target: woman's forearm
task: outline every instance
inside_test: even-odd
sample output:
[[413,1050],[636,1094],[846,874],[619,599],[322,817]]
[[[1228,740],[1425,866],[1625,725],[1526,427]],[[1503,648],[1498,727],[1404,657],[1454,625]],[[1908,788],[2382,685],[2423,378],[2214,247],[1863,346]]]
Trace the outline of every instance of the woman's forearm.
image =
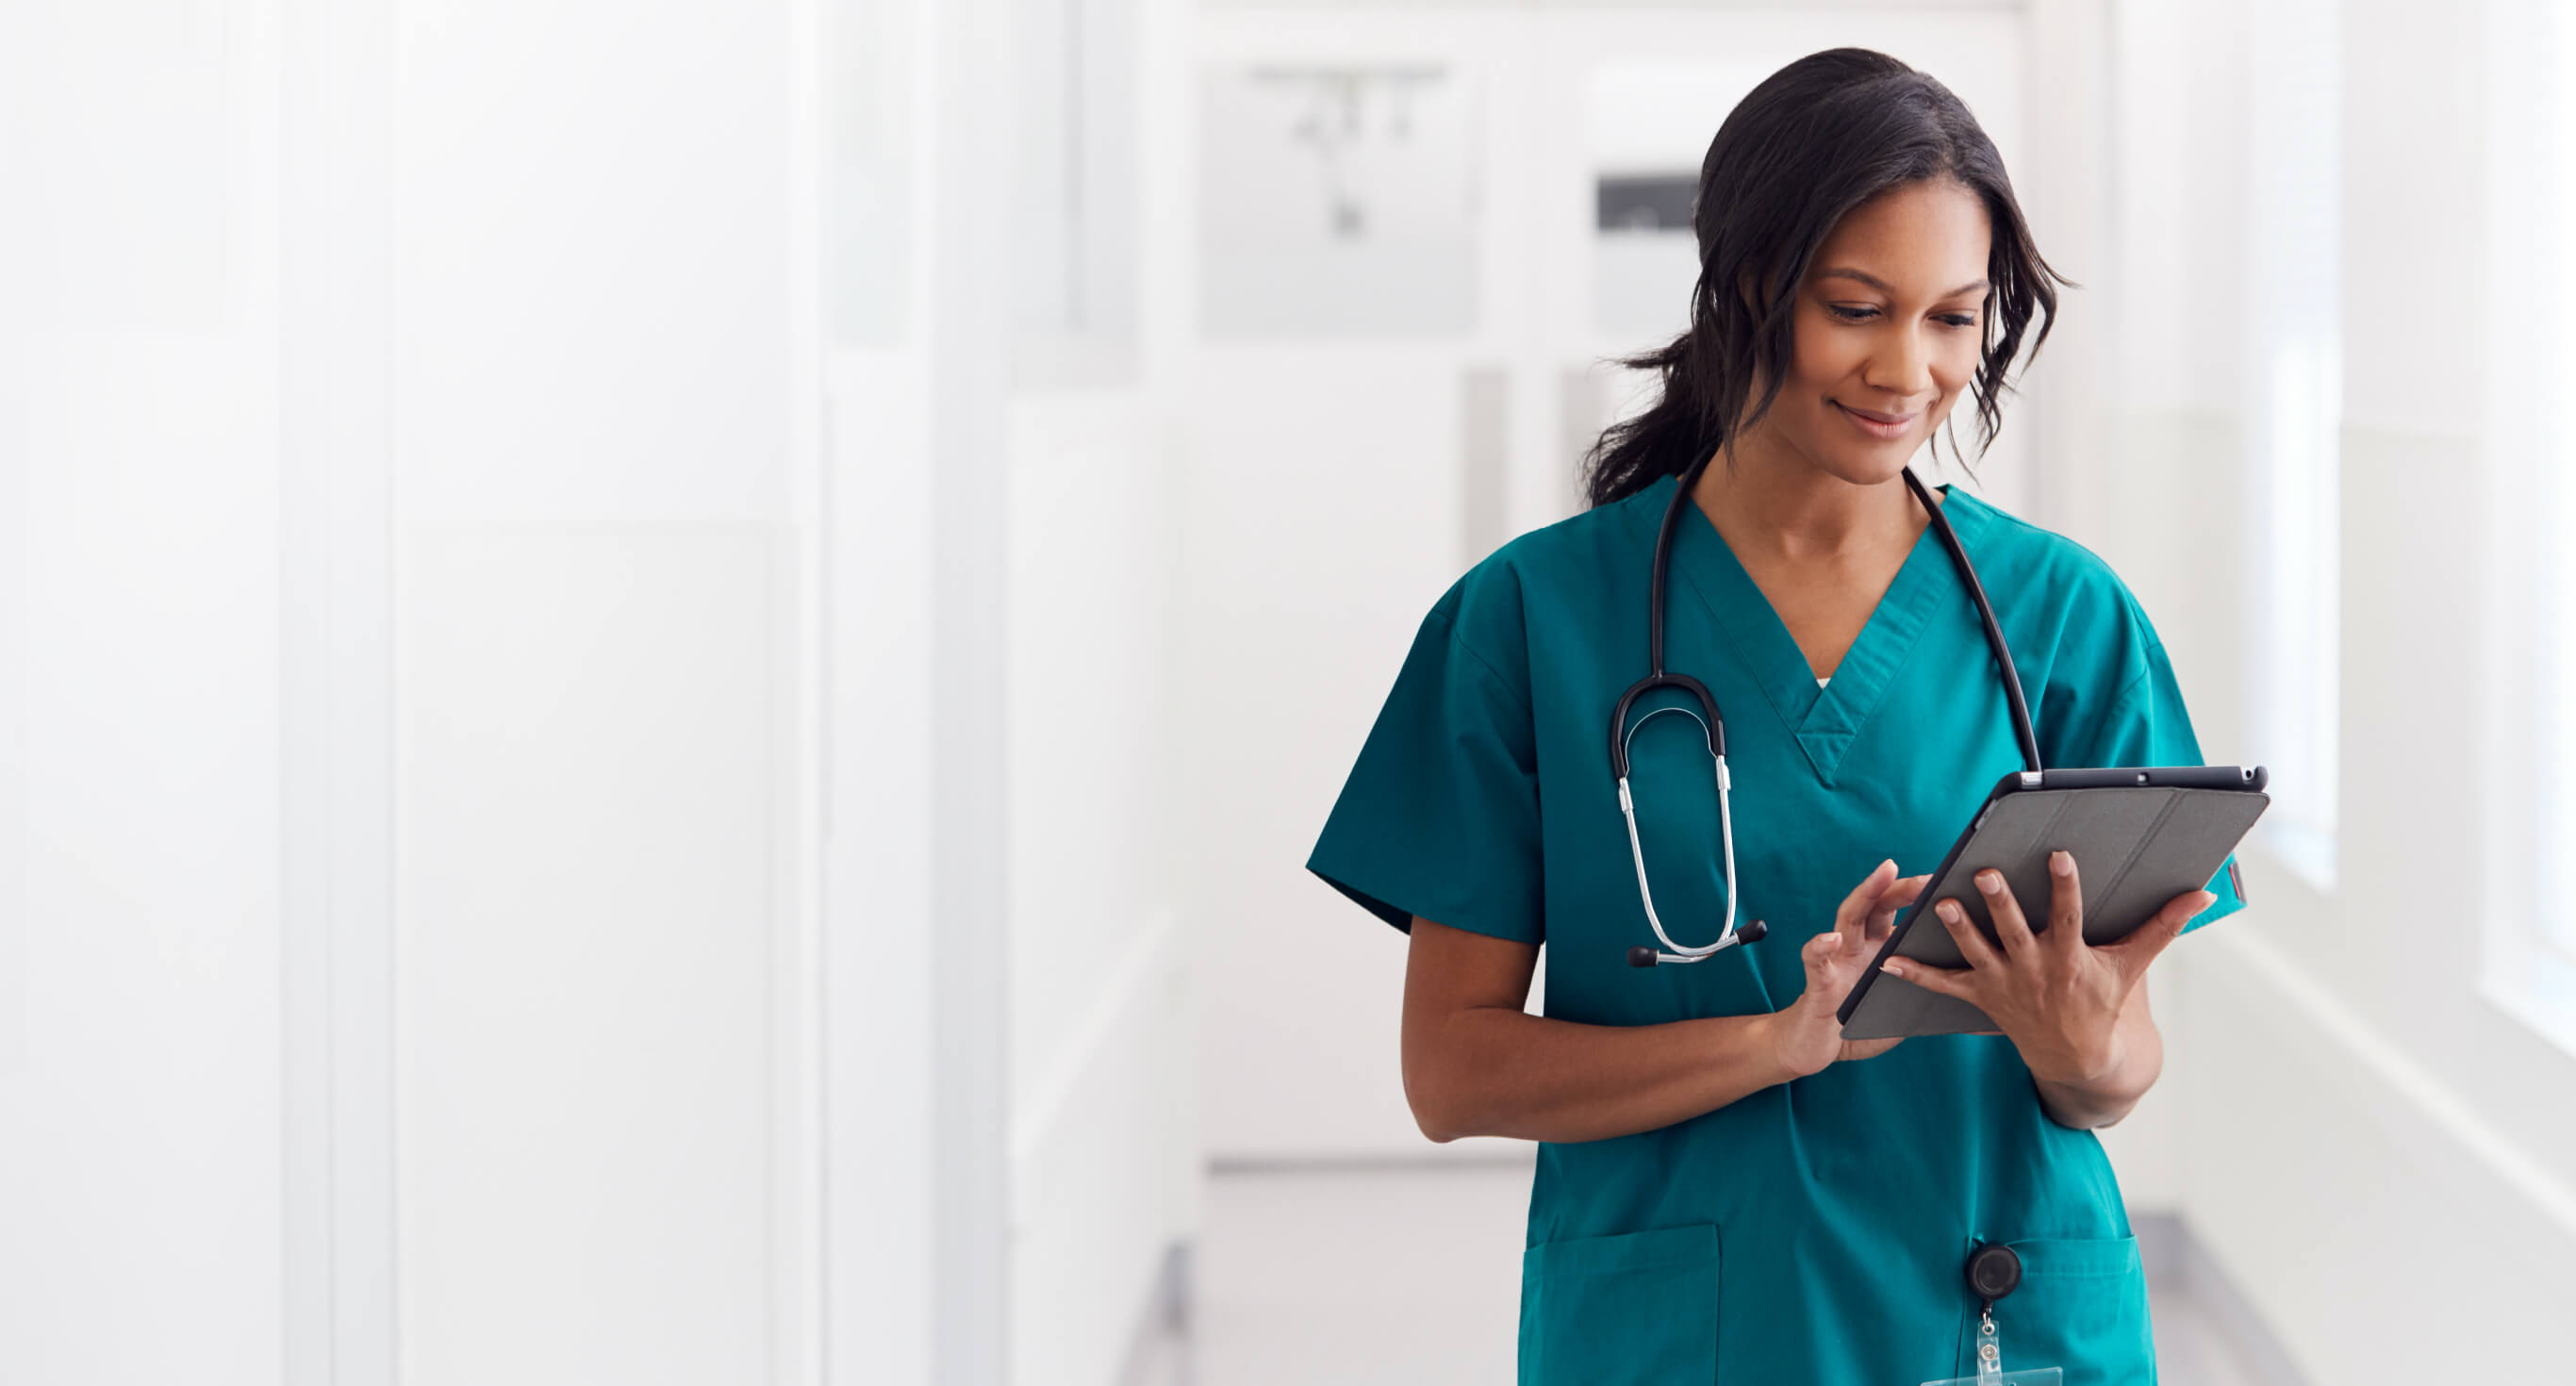
[[1409,1101],[1425,1134],[1440,1142],[1467,1136],[1498,1136],[1550,1142],[1591,1141],[1652,1130],[1703,1114],[1795,1076],[1780,1062],[1770,1035],[1771,1015],[1714,1017],[1642,1026],[1595,1026],[1537,1016],[1495,1005],[1451,1011],[1436,1022],[1436,1034],[1406,1035],[1404,1077]]
[[2109,1126],[2124,1118],[2160,1076],[2163,1053],[2160,1031],[2143,1003],[2125,1007],[2114,1025],[2112,1052],[2097,1074],[2042,1075],[2035,1069],[2033,1075],[2044,1112],[2058,1124],[2083,1130]]

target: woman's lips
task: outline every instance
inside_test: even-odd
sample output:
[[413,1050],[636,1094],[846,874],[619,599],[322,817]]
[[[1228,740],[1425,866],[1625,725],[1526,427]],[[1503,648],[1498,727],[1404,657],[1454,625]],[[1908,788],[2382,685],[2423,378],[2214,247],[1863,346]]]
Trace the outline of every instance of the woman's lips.
[[1834,406],[1857,426],[1875,438],[1889,440],[1900,438],[1909,432],[1914,415],[1901,416],[1892,422],[1855,410],[1836,401]]

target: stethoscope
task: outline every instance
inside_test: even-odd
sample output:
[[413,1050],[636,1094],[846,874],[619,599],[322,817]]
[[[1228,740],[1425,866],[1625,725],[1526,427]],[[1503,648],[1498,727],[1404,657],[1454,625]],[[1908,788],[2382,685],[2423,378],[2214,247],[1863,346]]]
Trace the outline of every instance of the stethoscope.
[[[1738,893],[1732,840],[1731,783],[1725,759],[1722,719],[1706,686],[1688,676],[1665,671],[1665,617],[1667,580],[1674,537],[1685,508],[1693,504],[1693,485],[1711,458],[1704,455],[1682,474],[1662,520],[1654,552],[1649,619],[1650,675],[1631,686],[1616,704],[1610,730],[1612,763],[1645,914],[1663,949],[1639,945],[1629,949],[1629,964],[1647,968],[1662,963],[1694,963],[1736,944],[1759,941],[1768,929],[1758,918],[1740,929],[1735,926]],[[1652,901],[1629,783],[1629,743],[1638,727],[1662,713],[1678,713],[1700,723],[1713,760],[1718,791],[1728,914],[1719,938],[1703,947],[1676,944],[1660,921]],[[2014,664],[1982,584],[1942,510],[1908,466],[1902,474],[1971,595],[1996,664],[2026,769],[2036,773],[2042,766],[2035,735]],[[1629,724],[1629,708],[1641,695],[1660,687],[1680,688],[1695,698],[1706,719],[1683,705],[1661,705]]]

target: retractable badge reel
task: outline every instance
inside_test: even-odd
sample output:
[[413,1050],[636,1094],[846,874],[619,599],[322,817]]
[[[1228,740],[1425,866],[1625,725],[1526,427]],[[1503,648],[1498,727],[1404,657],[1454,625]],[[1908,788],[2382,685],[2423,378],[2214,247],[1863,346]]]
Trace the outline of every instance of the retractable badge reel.
[[1979,1299],[1981,1307],[1975,1350],[1976,1375],[1925,1383],[1921,1386],[2062,1386],[2062,1369],[2055,1366],[2004,1371],[2000,1337],[1994,1315],[1995,1306],[2019,1286],[2022,1272],[2019,1257],[2007,1245],[1992,1243],[1977,1245],[1964,1267],[1969,1287]]

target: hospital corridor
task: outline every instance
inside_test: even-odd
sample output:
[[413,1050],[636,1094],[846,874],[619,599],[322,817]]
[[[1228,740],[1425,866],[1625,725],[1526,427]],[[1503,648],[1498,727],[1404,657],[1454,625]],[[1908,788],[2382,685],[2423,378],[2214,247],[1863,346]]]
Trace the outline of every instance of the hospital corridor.
[[7,0],[0,20],[0,1386],[2377,1386],[2576,1378],[2576,159],[2576,4],[2522,0]]

